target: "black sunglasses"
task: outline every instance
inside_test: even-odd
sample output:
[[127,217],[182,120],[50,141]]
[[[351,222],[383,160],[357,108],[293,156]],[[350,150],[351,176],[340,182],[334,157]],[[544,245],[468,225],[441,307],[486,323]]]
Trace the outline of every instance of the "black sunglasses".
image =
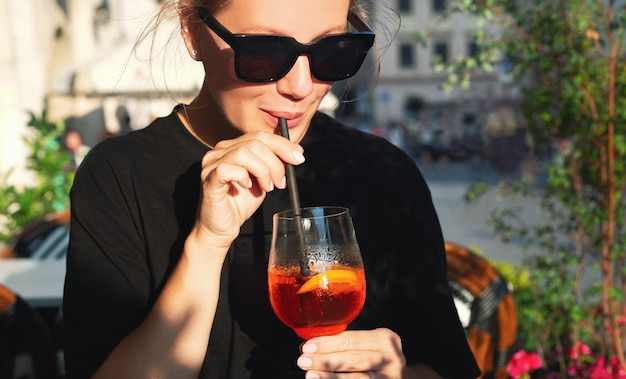
[[349,11],[348,20],[359,32],[325,36],[313,44],[301,44],[291,37],[270,35],[250,34],[233,34],[221,24],[204,8],[198,6],[197,11],[201,20],[234,50],[235,72],[238,78],[245,81],[259,83],[277,81],[286,75],[291,69],[300,55],[308,55],[313,76],[319,80],[330,82],[346,79],[356,74],[363,62],[367,53],[373,44],[375,35],[363,21],[353,13]]

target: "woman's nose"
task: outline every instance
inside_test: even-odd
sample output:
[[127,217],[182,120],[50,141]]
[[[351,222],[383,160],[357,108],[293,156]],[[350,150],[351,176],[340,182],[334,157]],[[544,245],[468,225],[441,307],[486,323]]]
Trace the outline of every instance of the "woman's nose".
[[291,70],[284,77],[277,81],[277,90],[282,94],[297,99],[302,99],[312,93],[313,89],[313,81],[314,79],[310,70],[309,56],[304,55],[300,55]]

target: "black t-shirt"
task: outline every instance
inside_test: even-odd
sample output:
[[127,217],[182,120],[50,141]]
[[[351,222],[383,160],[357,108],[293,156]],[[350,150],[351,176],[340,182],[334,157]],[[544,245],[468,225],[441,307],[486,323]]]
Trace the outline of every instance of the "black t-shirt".
[[[173,113],[141,130],[106,140],[93,147],[76,174],[71,196],[72,215],[64,300],[66,378],[83,378],[91,375],[120,341],[143,321],[180,256],[184,242],[194,222],[199,192],[200,162],[208,148],[193,137]],[[410,157],[385,140],[340,124],[322,113],[318,113],[302,143],[307,161],[295,168],[302,206],[329,205],[345,206],[350,209],[366,268],[367,296],[363,310],[350,329],[390,328],[401,336],[407,363],[423,362],[449,378],[476,378],[479,373],[454,307],[447,282],[445,255],[441,230],[427,185]],[[232,245],[222,271],[220,297],[201,378],[264,378],[303,377],[303,373],[295,364],[302,341],[276,318],[269,304],[266,280],[266,269],[273,213],[290,207],[287,190],[271,191],[255,215],[243,225],[240,235]]]

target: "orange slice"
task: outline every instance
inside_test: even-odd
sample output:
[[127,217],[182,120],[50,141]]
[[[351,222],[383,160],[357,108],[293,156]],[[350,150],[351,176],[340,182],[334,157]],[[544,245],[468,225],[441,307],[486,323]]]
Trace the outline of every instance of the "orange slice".
[[358,281],[357,275],[354,271],[342,269],[333,269],[319,273],[313,276],[304,283],[297,292],[298,295],[318,289],[329,289],[329,286],[348,287],[352,289],[356,288]]

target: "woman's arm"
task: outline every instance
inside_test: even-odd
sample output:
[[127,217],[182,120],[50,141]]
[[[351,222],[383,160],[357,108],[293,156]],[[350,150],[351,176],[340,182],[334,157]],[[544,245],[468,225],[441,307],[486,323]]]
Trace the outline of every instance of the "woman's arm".
[[[220,143],[203,157],[200,181],[201,188],[194,226],[185,240],[181,255],[148,313],[133,330],[119,337],[106,334],[109,327],[106,318],[96,314],[104,306],[82,308],[81,299],[96,302],[93,291],[80,289],[85,286],[107,296],[107,305],[116,303],[134,308],[132,319],[127,316],[117,318],[114,330],[117,334],[140,316],[145,304],[136,304],[150,299],[134,296],[125,296],[124,289],[129,284],[146,287],[151,279],[142,245],[141,238],[125,239],[125,228],[114,225],[124,209],[103,209],[101,198],[90,203],[108,217],[101,219],[93,216],[73,219],[77,236],[83,227],[83,240],[72,247],[68,257],[70,262],[80,261],[77,265],[68,264],[69,291],[72,295],[71,321],[78,325],[73,335],[93,332],[96,339],[88,342],[96,346],[102,344],[111,345],[108,357],[98,357],[80,370],[91,374],[93,365],[100,364],[94,377],[136,378],[149,377],[197,378],[203,363],[218,302],[222,267],[231,244],[238,235],[241,226],[263,202],[266,193],[276,188],[284,188],[284,163],[299,164],[304,160],[301,147],[279,136],[267,133],[255,133]],[[85,215],[90,202],[82,201],[72,205],[79,208],[78,213]],[[105,202],[113,207],[125,202],[124,195]],[[111,243],[102,227],[115,230],[115,243]],[[82,182],[91,182],[102,173],[88,172]],[[77,188],[76,199],[86,195],[93,200],[94,193],[86,194]],[[73,342],[72,350],[81,349],[77,342],[86,340],[77,337]],[[108,279],[105,271],[111,271],[118,279]],[[88,274],[99,274],[100,281]],[[106,313],[116,313],[115,309],[108,308]],[[82,352],[71,358],[75,362]],[[102,263],[104,267],[96,267],[95,263]],[[98,262],[90,262],[90,258],[95,258]],[[96,238],[89,235],[95,231]],[[123,249],[126,240],[129,246]],[[88,319],[95,316],[98,321]]]
[[174,377],[178,378],[197,377],[204,358],[218,301],[221,269],[228,247],[212,245],[212,240],[193,233],[186,239],[184,251],[181,258],[151,311],[142,324],[119,344],[95,374],[93,378],[133,378]]

